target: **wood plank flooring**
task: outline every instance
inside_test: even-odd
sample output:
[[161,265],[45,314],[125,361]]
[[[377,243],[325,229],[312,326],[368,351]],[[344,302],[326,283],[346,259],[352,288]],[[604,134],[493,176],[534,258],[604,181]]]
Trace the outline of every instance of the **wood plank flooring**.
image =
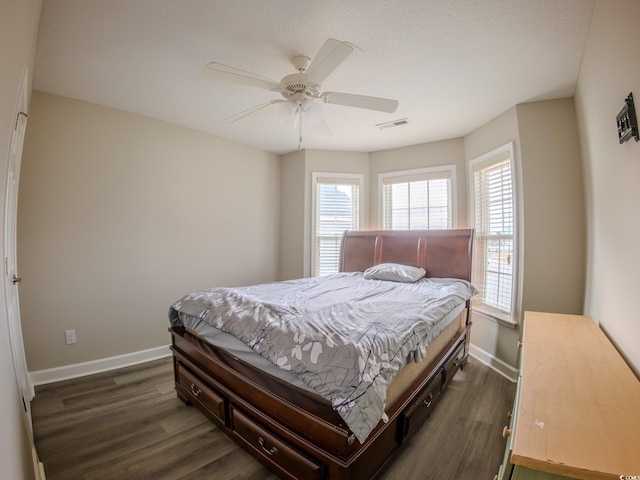
[[[278,480],[275,476],[223,434],[198,410],[179,401],[174,390],[171,358],[167,358],[127,368],[37,387],[32,407],[35,443],[48,480],[191,480],[204,479],[227,480]],[[381,480],[469,480],[492,479],[502,460],[504,441],[500,435],[515,394],[515,385],[471,357],[464,370],[457,373],[433,415],[408,442],[381,476]]]

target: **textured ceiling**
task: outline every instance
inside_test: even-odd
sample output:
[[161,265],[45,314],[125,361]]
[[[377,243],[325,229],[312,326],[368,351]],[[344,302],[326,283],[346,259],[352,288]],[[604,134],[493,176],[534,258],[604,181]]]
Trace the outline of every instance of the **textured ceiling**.
[[[394,114],[323,104],[323,115],[333,135],[322,139],[310,132],[303,133],[302,148],[360,151],[373,151],[464,136],[517,103],[571,96],[574,92],[593,8],[593,0],[383,0],[317,1],[267,0],[44,0],[34,73],[34,89],[128,111],[192,128],[282,154],[298,148],[298,132],[280,123],[275,111],[242,127],[231,126],[224,119],[251,107],[278,98],[279,94],[209,78],[203,72],[204,65],[215,60],[277,81],[294,70],[290,59],[296,55],[314,56],[328,37],[347,41],[359,47],[322,85],[323,90],[393,98],[400,102]],[[406,117],[409,125],[381,130],[374,125]]]

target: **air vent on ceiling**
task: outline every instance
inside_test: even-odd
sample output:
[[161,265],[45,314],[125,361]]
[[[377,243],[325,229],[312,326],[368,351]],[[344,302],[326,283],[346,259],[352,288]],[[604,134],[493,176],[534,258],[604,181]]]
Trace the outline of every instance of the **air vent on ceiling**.
[[398,119],[393,121],[382,123],[376,125],[379,129],[383,129],[405,125],[409,124],[409,120],[406,118],[401,118],[403,119]]

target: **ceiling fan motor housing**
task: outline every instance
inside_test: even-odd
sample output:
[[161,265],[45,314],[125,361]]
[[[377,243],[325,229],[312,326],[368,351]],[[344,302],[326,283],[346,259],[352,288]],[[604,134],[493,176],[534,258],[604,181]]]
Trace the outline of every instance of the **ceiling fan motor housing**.
[[312,98],[317,98],[319,95],[319,85],[308,82],[307,77],[304,73],[296,73],[285,76],[280,82],[281,92],[284,97],[296,101],[300,101]]

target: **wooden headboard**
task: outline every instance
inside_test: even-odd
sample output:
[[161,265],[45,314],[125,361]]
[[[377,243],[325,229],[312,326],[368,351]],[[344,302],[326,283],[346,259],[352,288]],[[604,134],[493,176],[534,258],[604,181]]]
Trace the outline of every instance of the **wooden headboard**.
[[384,230],[362,231],[346,231],[342,238],[339,269],[344,272],[362,271],[371,266],[381,263],[397,263],[425,268],[426,276],[434,278],[457,278],[471,281],[473,229],[454,229],[452,230]]

